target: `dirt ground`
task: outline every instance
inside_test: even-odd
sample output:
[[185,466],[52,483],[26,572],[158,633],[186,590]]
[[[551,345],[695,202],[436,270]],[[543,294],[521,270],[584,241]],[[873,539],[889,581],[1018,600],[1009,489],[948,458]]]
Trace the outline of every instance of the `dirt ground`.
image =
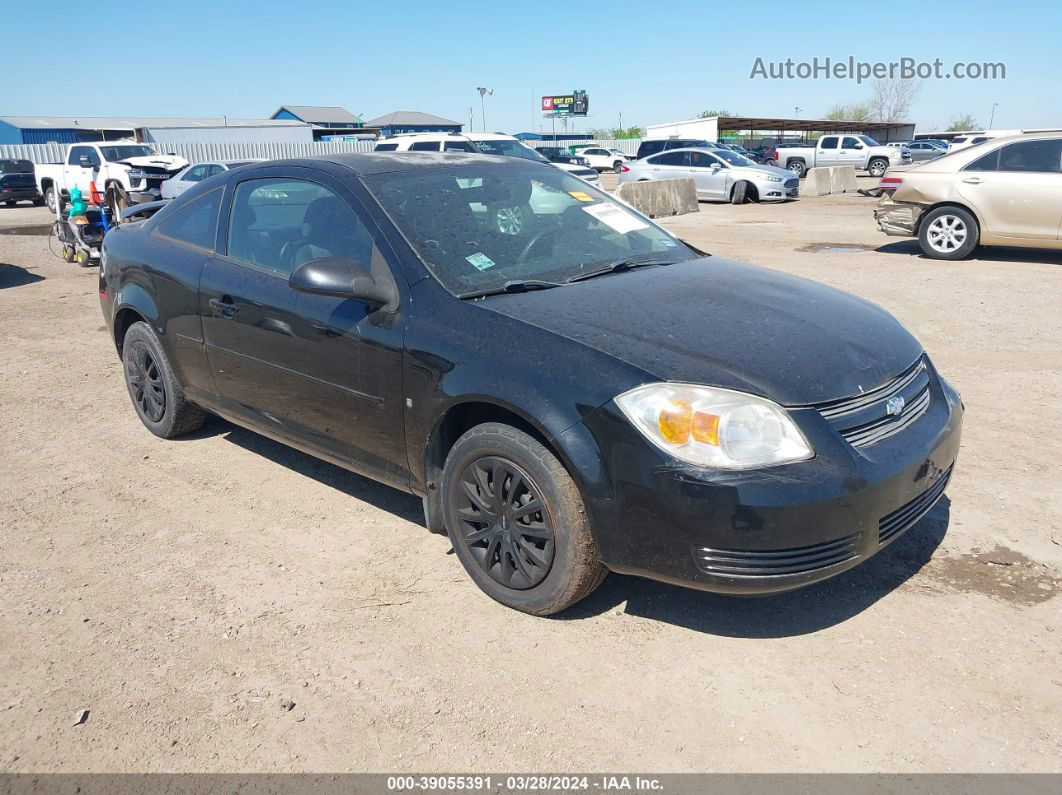
[[805,591],[755,601],[721,597],[614,575],[588,600],[554,620],[524,616],[491,602],[468,581],[446,540],[422,527],[420,502],[218,420],[186,440],[163,442],[145,430],[134,415],[98,307],[96,271],[67,264],[49,254],[43,209],[0,207],[0,765],[3,771],[910,771],[1062,771],[1062,488],[1062,252],[991,250],[968,262],[944,264],[921,258],[913,242],[880,236],[872,221],[873,200],[848,194],[781,205],[715,206],[664,223],[706,251],[814,278],[868,297],[894,312],[921,340],[968,405],[962,453],[946,499],[903,539],[863,566]]

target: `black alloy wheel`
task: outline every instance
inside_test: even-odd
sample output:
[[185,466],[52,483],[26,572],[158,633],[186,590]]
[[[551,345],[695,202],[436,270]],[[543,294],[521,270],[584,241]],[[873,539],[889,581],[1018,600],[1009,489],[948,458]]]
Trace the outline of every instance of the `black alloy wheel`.
[[528,473],[512,462],[499,456],[486,456],[473,461],[460,475],[460,492],[456,505],[459,525],[456,536],[487,575],[503,586],[516,590],[525,590],[539,585],[549,574],[555,555],[555,537],[552,518],[543,500],[541,490]]
[[146,345],[140,342],[134,342],[126,362],[127,380],[132,397],[143,416],[155,423],[160,422],[165,414],[167,399],[165,383],[160,369],[151,352]]

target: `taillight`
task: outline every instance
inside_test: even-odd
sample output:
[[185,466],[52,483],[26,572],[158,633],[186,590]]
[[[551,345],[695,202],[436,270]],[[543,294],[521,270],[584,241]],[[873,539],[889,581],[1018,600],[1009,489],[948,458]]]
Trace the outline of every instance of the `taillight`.
[[631,169],[625,165],[621,165],[621,169],[620,173],[628,173]]
[[903,180],[902,178],[894,177],[883,177],[879,183],[879,189],[890,189],[894,190],[898,188],[900,184],[902,184]]

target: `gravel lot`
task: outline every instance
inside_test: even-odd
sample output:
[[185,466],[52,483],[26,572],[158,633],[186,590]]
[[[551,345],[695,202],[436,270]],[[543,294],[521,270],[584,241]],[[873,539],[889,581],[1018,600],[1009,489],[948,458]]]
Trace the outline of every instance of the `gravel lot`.
[[922,341],[968,404],[963,449],[947,498],[908,535],[866,565],[805,591],[756,601],[721,597],[613,575],[594,596],[555,620],[526,617],[493,604],[468,581],[445,538],[424,531],[418,501],[218,420],[187,440],[163,442],[142,428],[129,403],[96,300],[96,268],[81,270],[49,254],[44,210],[0,207],[0,518],[0,771],[499,771],[503,770],[802,771],[1062,771],[1062,488],[1062,254],[994,249],[969,262],[947,264],[922,259],[914,242],[880,236],[872,221],[873,200],[848,194],[781,205],[702,205],[700,213],[664,222],[704,251],[810,277],[866,296],[894,312]]

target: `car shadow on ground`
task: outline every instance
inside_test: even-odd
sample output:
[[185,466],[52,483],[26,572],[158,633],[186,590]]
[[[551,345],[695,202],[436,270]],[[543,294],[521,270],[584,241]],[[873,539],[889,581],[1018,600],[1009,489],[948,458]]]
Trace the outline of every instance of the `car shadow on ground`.
[[611,575],[595,593],[556,617],[563,620],[578,620],[607,613],[626,603],[623,613],[660,621],[707,634],[746,638],[777,638],[811,633],[839,624],[863,611],[911,578],[930,560],[946,534],[950,518],[950,500],[945,496],[925,517],[903,536],[869,560],[830,580],[796,591],[768,597],[744,598],[707,593],[628,576]]
[[29,271],[23,267],[4,263],[0,263],[0,289],[3,289],[22,286],[44,280],[44,277]]
[[179,438],[191,440],[218,436],[250,452],[260,455],[301,475],[309,477],[346,495],[370,504],[399,518],[423,526],[424,520],[421,502],[419,498],[382,484],[292,448],[215,416],[211,416],[199,431]]
[[[982,246],[975,251],[973,255],[962,261],[971,262],[981,261],[990,262],[1020,262],[1062,265],[1062,252],[1048,249],[997,247]],[[903,239],[903,240],[887,243],[873,249],[877,253],[912,255],[928,261],[934,261],[922,254],[919,242],[915,239]]]

